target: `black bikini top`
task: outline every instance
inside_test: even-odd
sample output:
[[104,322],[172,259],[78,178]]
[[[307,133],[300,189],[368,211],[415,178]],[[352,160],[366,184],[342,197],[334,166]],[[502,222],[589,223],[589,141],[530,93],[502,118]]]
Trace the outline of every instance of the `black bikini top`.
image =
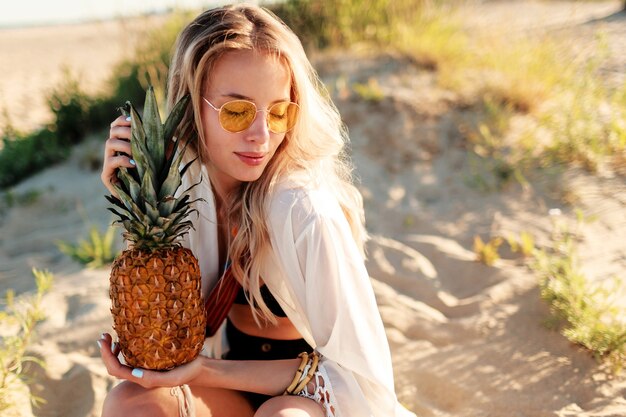
[[[284,311],[265,284],[260,289],[261,295],[265,303],[273,314],[278,317],[287,317]],[[249,305],[248,301],[246,298],[245,292],[243,288],[240,288],[236,296],[234,303],[242,305]]]

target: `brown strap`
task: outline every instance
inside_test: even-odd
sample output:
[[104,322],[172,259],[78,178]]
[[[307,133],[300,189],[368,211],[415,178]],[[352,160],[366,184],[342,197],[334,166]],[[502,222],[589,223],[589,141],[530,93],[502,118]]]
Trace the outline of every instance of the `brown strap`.
[[217,331],[228,314],[229,311],[236,298],[241,286],[235,278],[229,265],[220,279],[207,298],[205,305],[206,315],[207,320],[206,331],[206,336],[213,336]]

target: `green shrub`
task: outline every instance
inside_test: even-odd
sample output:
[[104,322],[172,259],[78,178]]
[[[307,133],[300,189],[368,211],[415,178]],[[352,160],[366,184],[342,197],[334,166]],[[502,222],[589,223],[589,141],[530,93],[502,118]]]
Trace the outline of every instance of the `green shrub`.
[[122,62],[115,68],[109,84],[110,93],[97,96],[90,96],[81,89],[79,81],[67,70],[60,86],[51,91],[47,99],[48,104],[54,116],[54,122],[49,126],[28,134],[17,132],[11,126],[6,119],[0,146],[0,189],[9,187],[51,165],[66,159],[70,152],[71,146],[82,141],[87,134],[101,129],[109,125],[120,113],[116,109],[126,101],[142,102],[148,84],[153,84],[161,100],[163,100],[171,49],[178,33],[192,15],[185,13],[177,13],[164,25],[147,33],[130,59]]
[[110,83],[111,94],[109,99],[116,102],[116,108],[128,101],[142,103],[145,97],[145,92],[149,85],[154,87],[158,101],[163,104],[165,100],[166,83],[173,46],[178,35],[185,25],[195,17],[195,13],[187,12],[177,12],[172,14],[166,22],[158,27],[146,31],[139,42],[130,58],[122,61],[114,68]]
[[386,44],[391,40],[394,26],[400,22],[413,23],[413,19],[420,11],[424,2],[417,0],[288,0],[271,7],[272,11],[285,21],[299,37],[305,47],[321,49],[329,47],[347,47],[362,42],[373,42],[379,44]]
[[352,86],[353,91],[355,92],[358,97],[365,101],[375,103],[382,101],[385,97],[385,93],[381,88],[376,78],[369,78],[367,83],[354,83]]
[[552,141],[546,149],[544,164],[580,165],[591,172],[596,172],[603,164],[613,165],[614,168],[623,168],[626,160],[626,84],[617,90],[608,89],[592,74],[587,74],[565,94],[557,100],[557,104],[544,113],[542,121],[552,134]]
[[6,207],[23,206],[29,206],[35,204],[39,200],[43,193],[43,191],[39,189],[32,189],[21,193],[17,193],[12,190],[9,190],[3,193],[2,192],[2,197],[3,203]]
[[80,142],[85,135],[89,128],[87,116],[90,103],[88,96],[80,89],[80,85],[77,79],[73,78],[70,73],[66,71],[61,85],[53,90],[48,99],[48,103],[54,117],[54,123],[51,130],[55,133],[58,143],[66,146],[75,144]]
[[619,372],[626,362],[626,324],[623,320],[625,310],[613,305],[613,296],[622,293],[622,281],[616,278],[606,280],[601,285],[593,285],[580,270],[577,258],[577,234],[571,232],[564,226],[555,223],[555,230],[550,248],[535,251],[532,267],[539,275],[541,296],[550,306],[552,323],[563,324],[562,332],[569,340],[586,348],[597,358],[607,360],[615,373]]
[[101,233],[95,225],[90,230],[88,239],[81,239],[77,244],[72,244],[62,241],[57,242],[57,248],[62,252],[78,262],[90,268],[99,268],[112,262],[116,256],[114,249],[116,227],[110,226],[105,233]]
[[2,138],[2,149],[0,153],[0,188],[6,188],[35,173],[46,167],[64,160],[69,155],[70,149],[67,145],[60,144],[55,134],[51,131],[47,129],[41,129],[29,135],[20,135],[11,137],[7,136]]
[[[54,278],[49,272],[33,269],[37,290],[34,296],[16,300],[12,290],[7,290],[4,297],[5,308],[0,313],[0,326],[4,329],[12,329],[10,333],[4,334],[0,342],[0,410],[4,415],[17,410],[20,405],[16,403],[15,393],[21,389],[28,380],[25,367],[29,363],[43,364],[39,359],[27,354],[27,349],[32,342],[34,336],[36,324],[46,318],[41,306],[43,295],[50,290]],[[42,400],[30,394],[30,400],[37,406]]]

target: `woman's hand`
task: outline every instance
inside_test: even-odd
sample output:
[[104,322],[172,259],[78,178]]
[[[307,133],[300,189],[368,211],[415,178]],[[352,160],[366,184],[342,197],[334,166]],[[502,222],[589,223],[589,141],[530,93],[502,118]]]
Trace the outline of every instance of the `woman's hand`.
[[169,371],[153,371],[137,368],[134,369],[121,363],[118,358],[120,349],[117,343],[112,347],[112,338],[108,333],[104,333],[98,342],[102,359],[109,374],[120,379],[125,379],[138,384],[145,388],[166,387],[171,387],[180,386],[184,384],[193,384],[200,374],[202,369],[202,358],[200,357],[193,361],[175,368]]
[[110,127],[109,137],[105,144],[103,166],[101,175],[101,179],[106,188],[115,196],[117,196],[112,184],[119,182],[116,176],[116,170],[120,167],[134,168],[135,164],[132,158],[130,140],[131,135],[130,120],[123,116],[121,116],[114,120]]

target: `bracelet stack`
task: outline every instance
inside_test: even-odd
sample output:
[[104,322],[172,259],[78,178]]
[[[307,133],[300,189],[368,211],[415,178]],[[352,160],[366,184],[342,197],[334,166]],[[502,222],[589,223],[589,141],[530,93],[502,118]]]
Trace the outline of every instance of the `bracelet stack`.
[[302,360],[297,370],[291,383],[284,392],[283,395],[297,395],[304,390],[307,385],[311,380],[317,370],[319,363],[319,355],[315,352],[309,354],[304,352],[297,356],[303,359]]

